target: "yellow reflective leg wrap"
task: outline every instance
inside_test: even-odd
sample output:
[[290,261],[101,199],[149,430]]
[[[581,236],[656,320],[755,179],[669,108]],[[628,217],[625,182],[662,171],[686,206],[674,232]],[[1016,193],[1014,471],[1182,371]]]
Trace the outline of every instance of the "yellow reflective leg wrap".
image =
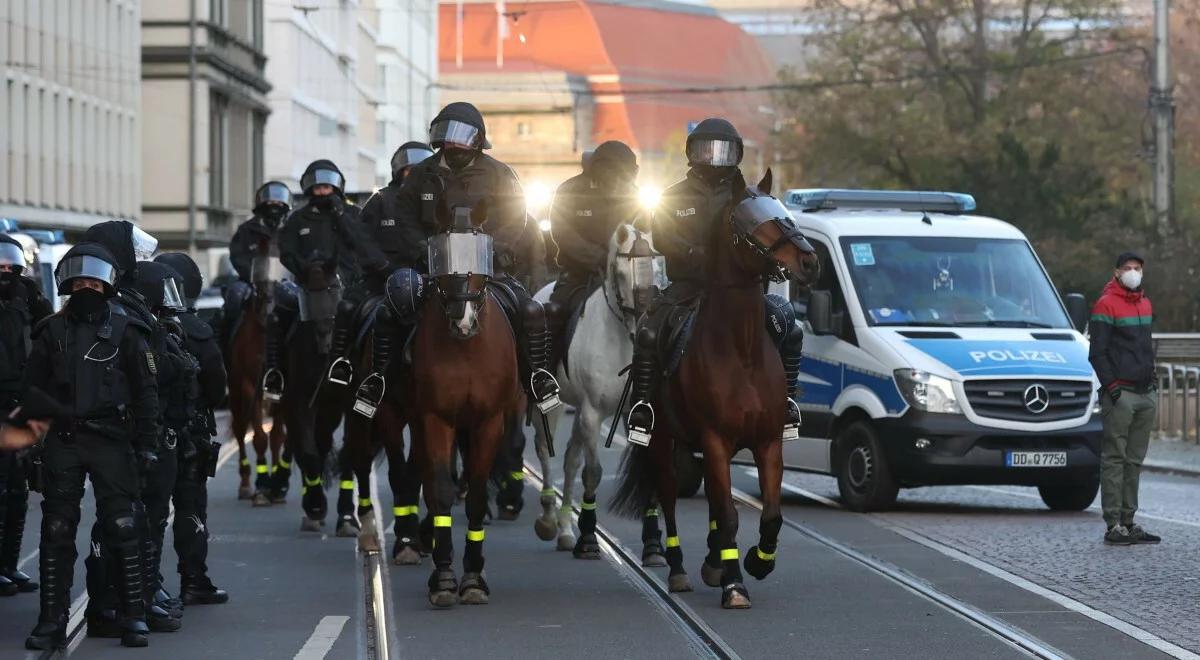
[[452,527],[452,516],[434,516],[433,523],[435,528],[440,527]]
[[256,464],[256,474],[267,474],[269,469],[268,465],[264,464]]
[[304,478],[304,485],[312,487],[320,486],[322,482],[322,478],[320,476],[310,479],[307,477]]
[[524,475],[523,471],[513,471],[509,475],[512,480],[516,481],[520,481],[524,480],[525,475]]
[[597,502],[585,502],[587,501],[581,503],[580,508],[585,511],[590,510],[597,510]]
[[393,512],[395,517],[401,517],[418,514],[418,505],[413,505],[411,506],[393,506]]
[[758,558],[763,561],[774,561],[777,553],[767,553],[762,551],[761,549],[755,548]]
[[675,548],[680,547],[680,541],[678,536],[668,536],[665,541],[666,548]]
[[540,491],[541,496],[554,496],[556,493],[553,488],[545,488]]
[[240,465],[244,467],[246,467],[250,465],[250,463],[248,457],[244,457],[240,459]]
[[359,506],[363,508],[368,508],[372,506],[372,500],[369,498],[359,498]]
[[354,490],[354,480],[341,480],[340,483],[340,490]]
[[466,534],[466,538],[468,542],[480,542],[484,541],[485,537],[485,530],[474,530],[468,529]]
[[717,528],[717,522],[714,520],[710,520],[709,523],[709,530],[714,532]]
[[285,469],[290,469],[291,465],[290,461],[280,458],[276,464],[278,468]]
[[657,508],[650,508],[645,511],[644,517],[658,517],[658,512]]
[[720,553],[720,559],[723,561],[727,561],[731,560],[736,561],[739,557],[739,552],[737,548],[729,548],[727,549],[722,549]]

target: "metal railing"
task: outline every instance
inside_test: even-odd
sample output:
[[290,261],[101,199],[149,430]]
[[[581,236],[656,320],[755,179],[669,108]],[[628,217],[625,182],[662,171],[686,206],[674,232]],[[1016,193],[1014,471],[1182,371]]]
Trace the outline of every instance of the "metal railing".
[[1159,383],[1158,430],[1160,434],[1179,437],[1186,441],[1191,440],[1200,443],[1200,366],[1172,363],[1158,363],[1156,367]]

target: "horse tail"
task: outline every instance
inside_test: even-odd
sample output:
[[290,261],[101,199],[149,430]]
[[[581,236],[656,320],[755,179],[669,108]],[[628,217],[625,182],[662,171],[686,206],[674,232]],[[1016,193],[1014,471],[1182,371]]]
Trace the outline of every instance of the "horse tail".
[[617,491],[608,504],[608,511],[617,516],[629,519],[641,519],[647,509],[651,506],[657,491],[657,477],[654,462],[649,448],[629,443],[620,463]]

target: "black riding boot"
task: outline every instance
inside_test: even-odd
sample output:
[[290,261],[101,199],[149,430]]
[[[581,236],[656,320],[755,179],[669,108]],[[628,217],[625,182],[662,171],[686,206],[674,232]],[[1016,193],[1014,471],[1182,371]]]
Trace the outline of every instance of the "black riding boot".
[[[7,487],[11,487],[11,484],[0,480],[0,541],[7,545],[9,538],[9,531],[7,524],[8,512],[9,508]],[[17,583],[6,576],[7,570],[0,570],[0,596],[6,597],[16,595],[20,590]],[[0,456],[0,470],[8,470],[6,464],[12,457]],[[0,569],[6,568],[6,564],[0,564]],[[5,475],[0,475],[1,480]]]
[[529,392],[541,412],[546,414],[561,406],[558,382],[550,371],[551,336],[543,306],[538,302],[531,300],[526,303],[524,311],[524,337],[526,345],[526,352],[529,362]]
[[802,355],[803,333],[799,326],[794,326],[786,336],[780,348],[787,387],[787,416],[782,435],[783,442],[799,439],[801,416],[798,405],[801,394],[799,375],[801,367]]
[[647,447],[655,424],[655,413],[650,400],[656,385],[658,372],[657,355],[657,332],[652,328],[647,326],[639,329],[636,339],[630,377],[632,382],[630,396],[632,403],[627,419],[627,438],[629,442]]
[[185,605],[197,605],[220,604],[226,603],[229,598],[228,593],[224,590],[216,587],[208,576],[203,574],[192,576],[181,576],[181,596]]
[[[0,580],[7,580],[15,584],[20,592],[33,592],[38,590],[39,584],[28,575],[18,569],[19,559],[27,515],[28,491],[23,482],[17,490],[10,482],[7,497],[7,509],[4,516],[3,528],[0,532],[0,536],[3,540],[3,545],[0,549]],[[20,472],[22,466],[15,468]],[[0,588],[4,584],[0,581]]]
[[[396,339],[396,330],[391,323],[386,323],[378,317],[372,331],[372,372],[359,384],[353,410],[369,419],[373,418],[386,392],[386,374],[391,359],[393,343]],[[378,313],[381,318],[385,313],[382,308]]]
[[340,310],[335,319],[330,356],[333,360],[328,372],[327,378],[329,382],[339,385],[347,385],[353,380],[353,366],[346,356],[353,328],[353,310],[346,311]]
[[121,645],[129,647],[147,647],[149,629],[145,620],[146,612],[143,590],[142,572],[143,566],[139,555],[137,538],[119,543],[116,549],[121,566],[121,610],[120,623],[122,631]]
[[283,329],[277,316],[273,314],[268,322],[265,340],[263,390],[265,400],[274,402],[281,400],[284,391],[285,383],[284,377],[279,368],[279,360]]
[[66,639],[68,611],[69,607],[70,573],[73,569],[74,558],[72,552],[64,552],[43,546],[39,561],[42,584],[39,621],[25,642],[26,648],[32,650],[47,650],[64,646]]

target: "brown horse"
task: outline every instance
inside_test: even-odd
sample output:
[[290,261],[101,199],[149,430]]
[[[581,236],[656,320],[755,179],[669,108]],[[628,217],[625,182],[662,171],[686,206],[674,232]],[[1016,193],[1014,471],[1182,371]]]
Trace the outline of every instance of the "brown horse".
[[[284,502],[290,467],[290,457],[285,450],[285,426],[281,415],[273,413],[269,434],[264,428],[264,403],[260,386],[263,370],[266,324],[266,318],[270,303],[270,283],[260,283],[242,312],[240,322],[227,347],[227,378],[232,436],[238,441],[240,480],[238,494],[239,499],[252,499],[254,507]],[[255,466],[256,482],[251,486],[251,466],[247,453],[245,437],[248,430],[253,430],[253,444],[256,456]]]
[[736,538],[738,521],[731,494],[730,460],[739,449],[750,449],[757,467],[764,506],[759,526],[759,543],[748,551],[744,567],[759,580],[773,571],[781,520],[780,498],[783,468],[781,434],[786,417],[786,387],[782,361],[768,334],[763,291],[764,278],[778,279],[787,276],[806,283],[816,278],[817,258],[811,245],[800,235],[785,207],[770,195],[771,176],[769,171],[756,188],[749,189],[727,209],[710,264],[711,281],[706,285],[687,352],[654,403],[661,417],[646,448],[631,444],[622,463],[621,481],[612,505],[615,512],[631,518],[641,516],[657,493],[667,530],[666,550],[672,591],[690,591],[677,531],[673,440],[703,453],[705,487],[710,513],[709,551],[701,570],[706,585],[722,587],[722,607],[740,609],[751,607],[748,592],[742,582]]
[[[487,507],[487,484],[496,456],[510,421],[519,414],[520,396],[515,335],[484,275],[474,274],[490,271],[490,255],[473,271],[464,272],[458,268],[440,269],[430,264],[434,292],[425,300],[412,344],[413,360],[411,394],[414,405],[414,458],[421,467],[426,504],[434,520],[433,559],[435,566],[429,581],[429,602],[436,607],[451,607],[457,600],[466,604],[487,604],[490,591],[483,577],[483,523]],[[456,498],[452,473],[456,434],[460,429],[467,440],[465,475],[469,483],[466,502],[467,526],[463,578],[460,586],[452,567],[451,508]],[[486,217],[486,205],[481,203],[467,216],[465,208],[454,209],[453,231],[445,237],[467,238],[487,247],[474,253],[485,254],[491,249],[478,229]]]

